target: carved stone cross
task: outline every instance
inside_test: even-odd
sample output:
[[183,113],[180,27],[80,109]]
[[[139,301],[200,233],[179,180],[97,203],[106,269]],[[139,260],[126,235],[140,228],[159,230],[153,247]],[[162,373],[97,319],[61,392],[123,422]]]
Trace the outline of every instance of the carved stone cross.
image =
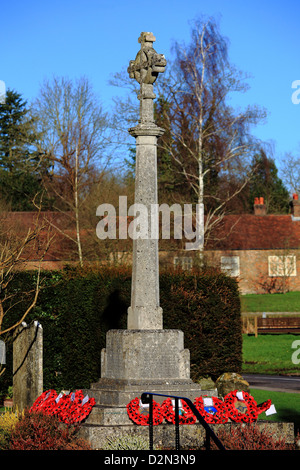
[[130,62],[128,69],[131,78],[135,78],[139,83],[152,84],[154,83],[159,73],[164,72],[166,64],[166,60],[163,54],[157,54],[153,47],[153,43],[156,39],[152,33],[143,32],[138,40],[141,44],[141,49],[138,53],[135,60]]
[[142,32],[138,41],[141,43],[141,48],[136,57],[135,60],[131,61],[128,70],[130,78],[134,78],[140,85],[140,94],[137,96],[140,101],[140,123],[154,123],[153,112],[153,100],[156,96],[153,92],[153,85],[157,78],[159,73],[163,73],[166,65],[166,60],[164,55],[156,53],[153,47],[153,43],[156,39],[152,33],[146,32]]
[[[133,239],[133,253],[132,276],[131,305],[128,310],[128,329],[163,329],[162,310],[159,304],[159,274],[158,251],[158,240],[151,238],[151,209],[157,206],[157,138],[163,134],[164,130],[157,126],[154,121],[153,100],[156,96],[153,92],[153,84],[157,78],[158,74],[165,70],[166,61],[163,55],[157,54],[153,47],[154,37],[152,33],[142,32],[140,38],[141,48],[134,61],[130,61],[128,69],[129,75],[140,83],[140,93],[138,97],[140,101],[140,110],[139,123],[136,127],[129,129],[129,133],[136,138],[136,161],[135,184],[135,204],[140,204],[145,210],[147,219],[146,223],[148,228],[147,237]],[[156,224],[158,224],[158,214],[155,214]]]

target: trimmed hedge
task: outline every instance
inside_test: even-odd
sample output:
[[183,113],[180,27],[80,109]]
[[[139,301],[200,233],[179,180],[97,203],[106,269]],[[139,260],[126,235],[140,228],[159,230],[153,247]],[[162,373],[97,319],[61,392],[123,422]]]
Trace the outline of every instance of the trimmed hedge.
[[207,375],[215,379],[225,372],[240,372],[242,363],[242,350],[241,315],[240,299],[236,280],[216,271],[210,271],[200,274],[189,274],[185,272],[173,274],[161,274],[160,285],[161,305],[164,311],[164,327],[181,329],[184,333],[185,347],[190,350],[191,364],[191,376],[194,381]]
[[[44,361],[44,389],[67,389],[87,388],[100,377],[100,352],[105,346],[106,332],[110,329],[125,329],[127,324],[127,309],[130,304],[131,290],[131,271],[124,269],[83,270],[70,268],[59,272],[43,272],[43,288],[39,294],[37,306],[25,321],[39,320],[43,327]],[[208,271],[204,273],[172,272],[160,273],[160,304],[163,309],[164,328],[179,329],[184,332],[185,346],[190,350],[191,360],[191,378],[195,381],[203,376],[210,376],[215,379],[224,372],[240,372],[242,363],[242,341],[239,293],[236,281],[222,273],[214,271]],[[23,292],[32,289],[36,274],[31,272],[22,272],[17,275],[11,288],[16,292]],[[0,377],[0,390],[5,391],[12,382],[11,359],[11,346],[7,352],[7,369],[4,375]],[[20,304],[12,309],[8,319],[10,323],[17,319],[21,308]],[[23,306],[27,303],[24,297]]]

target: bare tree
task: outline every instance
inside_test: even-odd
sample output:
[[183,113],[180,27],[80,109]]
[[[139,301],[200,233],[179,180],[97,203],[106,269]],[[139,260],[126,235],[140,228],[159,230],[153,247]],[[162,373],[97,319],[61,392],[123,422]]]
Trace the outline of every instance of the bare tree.
[[204,248],[205,239],[215,224],[221,220],[229,201],[238,195],[249,181],[250,158],[257,147],[256,141],[250,134],[250,127],[264,117],[264,112],[254,107],[249,107],[243,111],[235,111],[227,104],[231,92],[241,92],[247,89],[243,76],[229,64],[227,41],[220,35],[216,22],[212,19],[205,21],[201,19],[195,22],[191,34],[191,41],[188,46],[175,43],[175,58],[168,77],[164,81],[161,91],[161,102],[158,106],[157,113],[167,131],[160,141],[161,148],[173,159],[175,171],[183,176],[193,194],[202,215],[197,222],[200,226],[201,236],[197,247],[201,259]]
[[[0,238],[0,335],[6,335],[22,323],[35,306],[37,301],[41,286],[41,264],[50,246],[54,236],[49,229],[49,225],[42,219],[40,211],[35,213],[32,223],[25,230],[23,223],[19,222],[14,219],[14,213],[6,212],[1,206],[0,215],[1,219]],[[26,268],[28,261],[33,259],[37,260],[37,271],[35,285],[33,289],[29,291],[16,292],[9,288],[18,272]],[[18,320],[11,323],[7,326],[3,327],[4,320],[10,313],[13,308],[22,303],[25,298],[25,308],[23,304]]]
[[[228,42],[220,33],[216,21],[212,18],[206,19],[200,18],[194,22],[191,32],[191,41],[189,45],[175,43],[173,49],[173,59],[167,58],[166,72],[156,87],[155,116],[156,123],[166,131],[158,141],[158,170],[159,198],[168,201],[183,203],[195,202],[198,206],[200,219],[197,223],[203,236],[198,237],[197,249],[201,260],[205,244],[216,225],[220,223],[228,209],[246,187],[253,173],[251,166],[254,153],[263,145],[251,135],[251,128],[266,117],[265,111],[255,106],[248,106],[245,110],[235,109],[229,104],[232,93],[242,93],[248,90],[247,77],[230,64],[228,56]],[[133,124],[138,115],[135,96],[138,91],[128,78],[128,74],[124,71],[113,76],[111,85],[130,90],[130,95],[118,98],[118,107],[122,106],[123,112],[121,117],[117,112],[117,126],[125,130]]]
[[67,232],[55,227],[75,244],[80,264],[83,265],[83,253],[81,235],[81,209],[92,186],[99,183],[110,167],[113,154],[111,148],[112,144],[111,129],[107,114],[103,110],[93,91],[91,85],[85,77],[73,82],[69,79],[54,77],[53,82],[45,81],[41,89],[39,96],[33,104],[32,108],[42,136],[39,142],[39,149],[45,160],[49,161],[52,167],[51,172],[44,180],[44,184],[49,194],[53,196],[54,201],[53,209],[64,211],[74,229],[74,236],[71,232]]

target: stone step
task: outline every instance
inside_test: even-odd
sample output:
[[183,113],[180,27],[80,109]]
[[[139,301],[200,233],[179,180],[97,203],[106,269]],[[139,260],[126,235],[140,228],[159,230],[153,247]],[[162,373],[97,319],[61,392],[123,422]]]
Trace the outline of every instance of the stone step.
[[[94,397],[96,400],[96,404],[93,408],[90,414],[86,419],[85,423],[89,425],[109,426],[116,425],[128,425],[132,424],[132,423],[128,416],[127,411],[126,405],[133,399],[142,395],[139,393],[135,395],[131,393],[131,397],[125,404],[121,405],[113,405],[107,406],[101,404],[101,395],[98,400],[98,394],[102,394],[100,392],[93,394],[93,390],[83,390],[85,396],[87,393],[89,397]],[[193,401],[196,397],[200,396],[215,396],[214,390],[209,390],[205,391],[201,391],[199,394],[199,390],[192,398],[190,392],[188,397]],[[161,404],[167,397],[158,397],[154,396],[154,400]]]
[[128,416],[126,407],[108,407],[99,405],[95,405],[90,414],[85,421],[85,424],[92,425],[110,426],[117,425],[130,425],[131,422]]
[[[142,393],[149,392],[148,388],[132,387],[132,390],[122,390],[110,389],[106,390],[94,388],[86,389],[83,390],[84,395],[92,397],[96,400],[96,404],[112,408],[120,406],[126,406],[133,399],[137,397],[141,397]],[[189,386],[183,387],[170,387],[166,390],[166,386],[161,388],[163,390],[158,389],[154,390],[151,388],[151,393],[157,393],[167,395],[173,395],[175,396],[186,397],[193,401],[200,396],[217,396],[217,389],[207,390],[202,390],[197,387]],[[161,403],[167,398],[164,396],[154,396],[153,398],[156,402]]]

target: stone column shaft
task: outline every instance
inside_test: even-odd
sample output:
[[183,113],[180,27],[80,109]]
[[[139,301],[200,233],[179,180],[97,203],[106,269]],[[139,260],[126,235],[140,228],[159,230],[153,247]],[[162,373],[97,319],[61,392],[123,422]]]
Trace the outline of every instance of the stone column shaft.
[[131,134],[136,137],[136,159],[135,204],[142,204],[147,210],[148,237],[144,239],[139,238],[133,241],[133,256],[132,279],[131,306],[128,311],[128,329],[163,329],[162,310],[159,305],[159,270],[158,247],[158,239],[153,239],[151,233],[153,217],[151,217],[153,205],[157,204],[157,137],[161,132],[160,128],[152,127],[152,134],[154,130],[156,135],[143,135],[144,132],[150,132],[149,129],[140,129],[136,128],[131,130]]

